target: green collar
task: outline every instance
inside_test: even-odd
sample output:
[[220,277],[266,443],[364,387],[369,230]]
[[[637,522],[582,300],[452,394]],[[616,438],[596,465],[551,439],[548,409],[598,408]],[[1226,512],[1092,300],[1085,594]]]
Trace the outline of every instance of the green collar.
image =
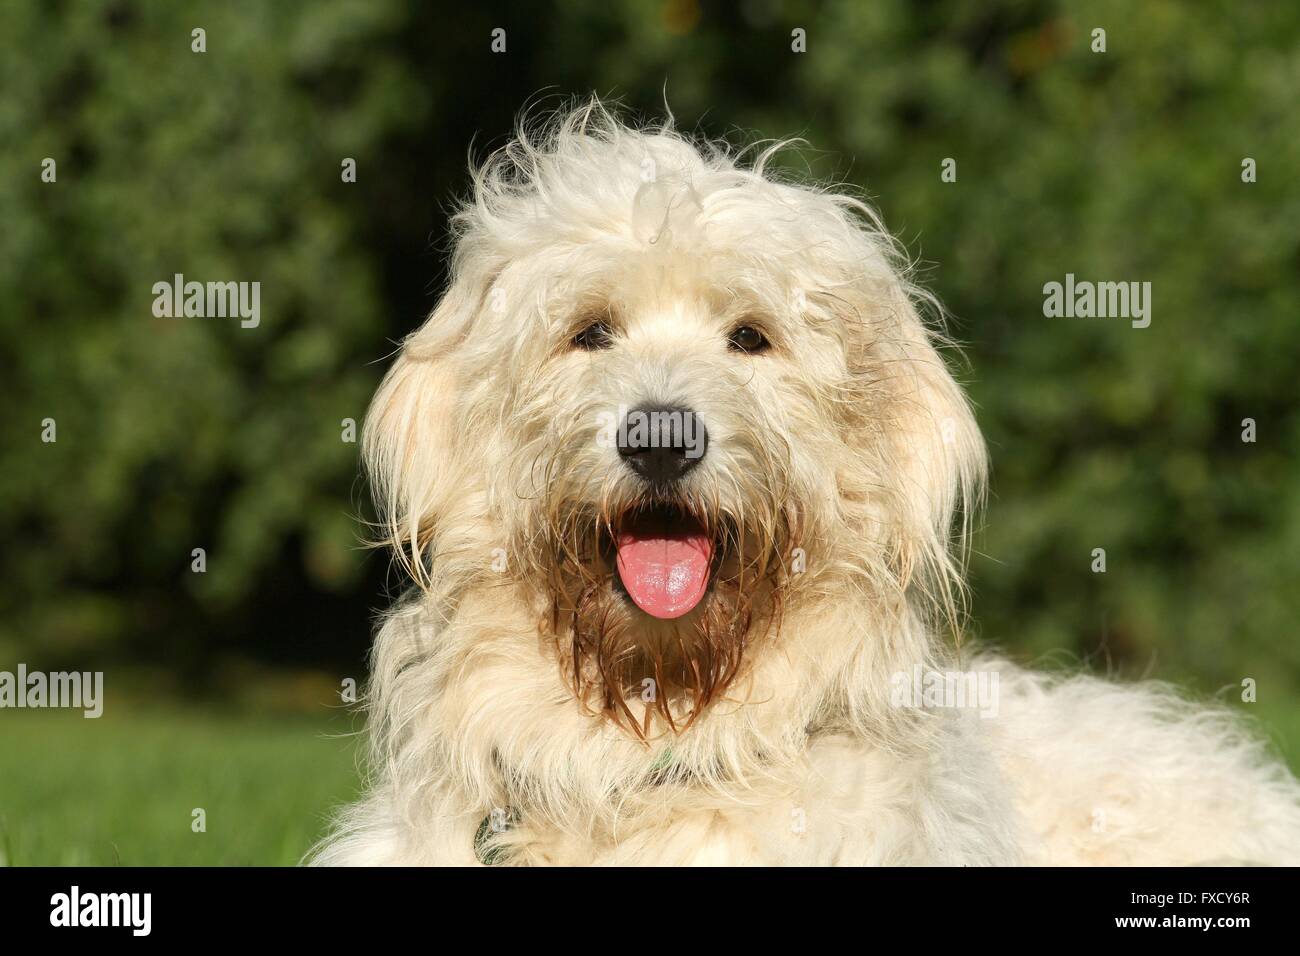
[[[492,844],[492,837],[494,830],[492,823],[492,814],[490,813],[480,822],[473,840],[473,851],[479,862],[486,866],[497,866],[506,864],[506,849]],[[671,747],[665,747],[649,770],[654,775],[670,768],[674,759]],[[506,808],[504,825],[499,832],[509,831],[517,821],[517,815],[512,808]]]
[[[505,864],[506,851],[503,847],[492,845],[491,838],[494,831],[492,825],[492,813],[483,818],[474,836],[473,845],[474,854],[480,863],[486,866],[496,866]],[[504,830],[509,830],[514,820],[514,814],[512,810],[507,809]]]

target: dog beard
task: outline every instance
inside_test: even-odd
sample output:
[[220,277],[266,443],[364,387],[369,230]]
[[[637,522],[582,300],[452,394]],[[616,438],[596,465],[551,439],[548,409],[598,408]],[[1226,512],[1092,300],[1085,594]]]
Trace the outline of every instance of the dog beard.
[[[655,714],[676,734],[685,730],[740,677],[755,645],[774,638],[779,626],[787,577],[784,560],[798,540],[797,510],[791,506],[749,523],[688,503],[649,498],[615,515],[576,506],[550,521],[547,576],[550,608],[549,622],[563,673],[577,699],[590,712],[599,714],[646,740]],[[640,609],[620,577],[616,552],[621,529],[650,512],[697,525],[712,543],[706,591],[690,611],[673,619],[660,619]]]

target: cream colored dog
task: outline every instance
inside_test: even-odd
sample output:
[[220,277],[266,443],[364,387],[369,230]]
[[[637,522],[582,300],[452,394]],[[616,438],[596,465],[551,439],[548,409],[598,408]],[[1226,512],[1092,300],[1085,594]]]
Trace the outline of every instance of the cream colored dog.
[[386,619],[376,641],[368,702],[373,780],[314,861],[359,864],[1185,864],[1209,861],[1295,862],[1300,855],[1300,786],[1224,712],[1185,703],[1169,689],[1030,675],[999,659],[953,650],[962,609],[962,539],[982,489],[986,452],[971,412],[916,307],[932,301],[907,283],[898,252],[871,209],[847,195],[783,183],[764,169],[773,149],[747,163],[720,147],[698,148],[670,130],[630,130],[595,103],[520,136],[475,173],[473,198],[457,216],[451,284],[427,323],[406,340],[367,417],[364,451],[389,539],[416,585]]

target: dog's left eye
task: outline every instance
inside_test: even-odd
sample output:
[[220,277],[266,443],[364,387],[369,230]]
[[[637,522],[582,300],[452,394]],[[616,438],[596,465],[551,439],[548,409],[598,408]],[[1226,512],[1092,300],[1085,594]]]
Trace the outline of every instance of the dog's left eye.
[[611,328],[603,321],[590,324],[573,338],[573,345],[578,348],[589,351],[607,349],[613,344]]
[[741,326],[731,333],[728,340],[729,348],[735,351],[751,354],[759,353],[767,350],[770,346],[768,340],[756,329],[750,326]]

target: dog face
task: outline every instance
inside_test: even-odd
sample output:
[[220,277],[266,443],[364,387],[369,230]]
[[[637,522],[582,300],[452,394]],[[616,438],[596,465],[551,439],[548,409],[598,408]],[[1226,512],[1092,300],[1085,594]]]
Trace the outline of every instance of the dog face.
[[523,136],[477,172],[474,199],[458,216],[452,285],[427,324],[411,336],[376,398],[366,426],[366,453],[389,533],[416,577],[444,602],[473,586],[507,586],[536,608],[577,699],[643,733],[653,711],[680,730],[733,683],[751,659],[786,639],[782,623],[831,594],[870,604],[873,620],[950,602],[956,577],[950,540],[953,514],[977,486],[984,458],[973,421],[915,309],[888,239],[866,206],[841,195],[778,183],[763,173],[770,151],[748,169],[720,151],[706,154],[669,132],[636,132],[590,110],[561,120],[537,142]]
[[[559,288],[548,308],[555,320],[541,332],[547,349],[520,371],[517,416],[507,422],[492,496],[526,503],[501,509],[504,524],[530,579],[545,580],[566,666],[583,698],[597,694],[599,708],[618,712],[630,690],[661,704],[689,699],[686,720],[735,678],[750,644],[773,625],[790,578],[787,567],[834,480],[836,430],[825,417],[794,350],[833,361],[838,347],[788,310],[775,308],[789,275],[757,275],[704,241],[680,234],[610,252],[611,270],[573,289]],[[604,241],[619,245],[616,231]]]

